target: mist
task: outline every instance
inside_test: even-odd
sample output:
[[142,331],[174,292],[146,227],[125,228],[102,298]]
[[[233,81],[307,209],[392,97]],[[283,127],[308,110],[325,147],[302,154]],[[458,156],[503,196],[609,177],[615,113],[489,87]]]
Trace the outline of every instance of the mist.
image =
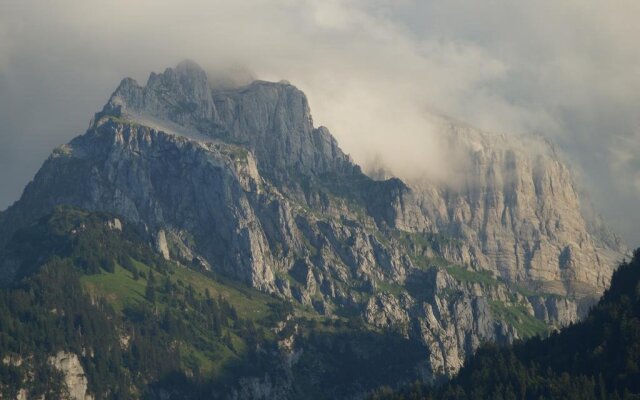
[[483,129],[516,135],[534,133],[550,137],[560,148],[603,217],[632,244],[640,243],[640,215],[635,209],[640,192],[640,49],[636,42],[640,35],[640,3],[630,0],[606,3],[591,0],[556,2],[549,0],[516,4],[507,0],[397,1],[386,0],[326,1],[267,0],[231,1],[69,1],[45,2],[33,1],[2,1],[0,12],[0,210],[13,203],[53,148],[84,132],[93,114],[100,109],[125,75],[144,83],[151,71],[159,72],[188,57],[213,73],[224,70],[248,71],[259,80],[288,80],[307,93],[316,125],[327,125],[345,151],[366,168],[381,164],[404,179],[419,176],[441,181],[451,180],[452,165],[458,162],[439,142],[437,128],[428,115],[444,114]]

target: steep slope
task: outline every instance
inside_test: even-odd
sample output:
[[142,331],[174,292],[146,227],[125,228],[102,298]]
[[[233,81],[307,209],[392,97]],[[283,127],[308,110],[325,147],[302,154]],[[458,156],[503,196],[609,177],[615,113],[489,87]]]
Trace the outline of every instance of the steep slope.
[[[597,225],[592,216],[585,217],[572,175],[567,167],[561,163],[554,147],[542,138],[487,133],[441,117],[437,122],[446,148],[456,155],[458,166],[456,182],[436,185],[417,181],[411,185],[414,190],[408,195],[417,200],[426,218],[434,224],[437,231],[461,240],[465,246],[451,255],[455,260],[483,269],[489,269],[509,282],[516,282],[536,291],[542,291],[581,298],[596,299],[608,284],[614,266],[626,250],[619,242],[604,239],[590,224]],[[409,218],[400,222],[405,229],[422,230],[421,224],[413,224]]]
[[392,394],[382,390],[374,399],[461,399],[513,398],[532,399],[547,398],[560,399],[631,399],[640,397],[640,291],[640,249],[635,251],[633,258],[629,263],[623,263],[613,276],[610,287],[585,320],[543,340],[537,338],[508,347],[486,345],[467,361],[456,378],[439,388],[429,388],[418,385],[402,393]]
[[409,382],[419,376],[413,368],[424,363],[424,345],[394,333],[373,330],[352,321],[324,317],[314,312],[204,272],[190,269],[164,259],[144,242],[142,232],[119,217],[104,213],[92,213],[70,207],[59,207],[35,224],[15,234],[0,255],[0,263],[17,265],[19,273],[11,284],[0,288],[0,393],[3,398],[23,398],[76,399],[169,398],[192,399],[254,399],[339,398],[350,397],[375,388],[381,383]]
[[[18,228],[26,227],[61,204],[112,213],[135,225],[163,257],[197,268],[217,272],[329,316],[362,317],[369,327],[391,330],[427,345],[422,355],[429,363],[422,371],[429,377],[456,372],[465,358],[483,341],[507,342],[577,320],[580,305],[602,290],[611,270],[583,221],[567,169],[550,155],[538,164],[518,160],[517,152],[483,136],[486,149],[476,154],[477,162],[469,169],[482,184],[478,190],[471,179],[462,189],[408,185],[399,180],[375,181],[364,175],[339,148],[325,127],[314,128],[304,93],[287,83],[255,82],[247,86],[225,90],[210,88],[205,72],[188,61],[161,74],[152,74],[144,88],[131,79],[124,80],[86,133],[54,151],[16,204],[0,215],[0,246],[4,245]],[[8,262],[1,272],[7,282],[19,277],[19,267]],[[458,142],[480,134],[471,129],[467,134],[450,136],[456,147]]]
[[163,74],[152,74],[144,88],[131,79],[125,79],[112,96],[100,115],[110,115],[134,120],[153,127],[157,123],[162,130],[167,124],[181,127],[177,130],[184,135],[186,131],[197,132],[195,137],[217,138],[229,142],[243,145],[254,154],[263,173],[270,173],[272,178],[284,178],[291,172],[317,175],[323,173],[353,169],[353,165],[338,146],[335,140],[324,127],[314,128],[306,96],[291,84],[256,81],[240,89],[211,90],[205,73],[198,65],[185,60],[174,69],[167,69]]

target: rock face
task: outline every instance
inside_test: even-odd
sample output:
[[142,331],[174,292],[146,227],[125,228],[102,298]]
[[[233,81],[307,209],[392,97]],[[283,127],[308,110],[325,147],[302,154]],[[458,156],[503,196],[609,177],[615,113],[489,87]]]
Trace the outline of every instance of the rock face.
[[427,223],[415,223],[400,210],[400,223],[406,229],[420,230],[428,227],[464,242],[463,251],[450,250],[451,257],[457,261],[478,268],[491,270],[507,281],[516,282],[535,290],[580,298],[598,296],[608,284],[613,267],[625,251],[619,240],[612,240],[596,229],[592,229],[593,219],[585,218],[571,173],[561,162],[553,146],[540,137],[519,137],[491,134],[444,119],[440,122],[440,129],[450,149],[455,149],[464,169],[455,184],[434,186],[415,181],[412,191],[405,195],[404,203],[418,202]]
[[[63,351],[59,351],[54,355],[48,357],[48,361],[49,365],[61,373],[63,377],[63,395],[62,399],[69,400],[93,400],[94,398],[88,391],[88,379],[77,355],[73,353]],[[31,384],[30,380],[33,376],[33,355],[25,358],[16,355],[8,356],[3,357],[2,364],[28,368],[26,369],[30,371],[26,376],[26,380],[22,382],[27,388]],[[16,400],[23,400],[36,398],[33,393],[29,393],[29,389],[23,388],[17,391]],[[4,385],[0,383],[0,389]],[[37,398],[45,398],[43,395]]]
[[320,174],[353,167],[347,156],[340,150],[335,140],[324,127],[314,128],[306,96],[291,84],[256,81],[243,88],[224,90],[211,90],[205,72],[192,62],[184,61],[174,69],[167,69],[163,74],[152,74],[144,88],[131,79],[124,79],[103,110],[102,115],[114,115],[120,117],[131,117],[136,120],[170,122],[208,137],[217,137],[226,141],[243,145],[255,155],[263,172],[281,178],[286,177],[288,172]]
[[[0,215],[0,244],[4,244],[13,231],[29,224],[60,203],[113,213],[141,227],[161,254],[190,266],[223,272],[258,289],[295,300],[325,314],[355,309],[372,326],[394,329],[429,346],[428,359],[433,376],[454,373],[482,340],[508,341],[541,331],[545,324],[558,326],[573,322],[591,297],[600,293],[608,281],[620,249],[595,235],[584,218],[569,170],[560,162],[550,145],[538,139],[512,139],[486,134],[465,126],[443,123],[452,146],[462,150],[467,178],[455,187],[414,182],[408,185],[396,178],[379,182],[366,177],[341,150],[326,128],[314,128],[305,94],[289,84],[256,81],[244,87],[220,90],[209,87],[206,74],[195,64],[186,62],[161,74],[152,74],[144,87],[125,78],[86,133],[54,151],[16,204]],[[251,390],[279,392],[258,381]]]
[[49,363],[58,370],[64,374],[64,383],[68,392],[68,400],[93,400],[93,396],[87,393],[88,383],[84,370],[76,354],[61,351],[49,358]]

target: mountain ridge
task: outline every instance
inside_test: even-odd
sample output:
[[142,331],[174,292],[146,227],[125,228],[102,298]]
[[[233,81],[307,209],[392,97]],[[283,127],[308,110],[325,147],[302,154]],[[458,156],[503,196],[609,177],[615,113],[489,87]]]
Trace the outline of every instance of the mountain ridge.
[[[116,214],[139,228],[160,254],[191,268],[217,271],[256,288],[297,302],[327,316],[357,315],[376,329],[393,329],[426,345],[430,378],[453,374],[482,341],[506,342],[576,321],[605,287],[615,262],[601,259],[579,210],[579,204],[568,169],[551,157],[535,163],[512,149],[475,152],[471,146],[472,171],[484,185],[470,185],[458,193],[434,187],[421,191],[397,178],[379,182],[369,178],[342,151],[326,128],[314,127],[305,95],[289,83],[258,83],[232,89],[209,88],[204,71],[188,64],[151,76],[145,88],[126,78],[112,96],[87,132],[55,150],[16,203],[0,215],[0,245],[5,244],[15,229],[26,227],[61,204]],[[479,135],[473,128],[453,126],[454,140]],[[542,173],[537,181],[533,178],[538,168]]]
[[[265,170],[295,168],[304,173],[320,173],[344,168],[355,167],[349,158],[344,154],[326,128],[322,127],[314,128],[306,95],[291,84],[260,81],[253,81],[247,85],[229,89],[212,89],[209,85],[206,74],[198,65],[187,60],[174,69],[169,68],[162,74],[151,74],[146,85],[142,87],[130,78],[124,79],[96,118],[106,115],[121,117],[132,111],[134,120],[138,117],[135,113],[167,120],[192,129],[210,137],[245,144],[256,154],[260,164],[265,164]],[[245,118],[248,114],[254,118]]]

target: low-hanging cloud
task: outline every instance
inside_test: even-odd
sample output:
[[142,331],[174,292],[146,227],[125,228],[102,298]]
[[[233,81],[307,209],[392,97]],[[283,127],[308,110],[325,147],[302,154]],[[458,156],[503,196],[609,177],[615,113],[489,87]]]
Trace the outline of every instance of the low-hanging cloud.
[[98,110],[123,76],[131,76],[144,83],[149,71],[160,71],[187,57],[212,70],[248,68],[258,78],[272,80],[288,79],[308,94],[316,124],[328,125],[345,150],[359,162],[372,165],[379,159],[398,176],[422,175],[434,180],[449,180],[452,159],[441,144],[429,113],[442,113],[489,130],[516,133],[540,132],[555,139],[573,163],[600,209],[634,242],[640,238],[633,230],[640,217],[627,225],[640,192],[632,183],[638,172],[637,153],[620,151],[637,147],[640,98],[640,49],[635,43],[640,34],[640,3],[630,0],[607,3],[590,0],[520,2],[465,0],[440,1],[342,0],[313,1],[297,0],[206,0],[70,1],[45,2],[30,0],[0,4],[0,185],[0,208],[17,199],[21,190],[53,147],[83,132],[94,111]]

